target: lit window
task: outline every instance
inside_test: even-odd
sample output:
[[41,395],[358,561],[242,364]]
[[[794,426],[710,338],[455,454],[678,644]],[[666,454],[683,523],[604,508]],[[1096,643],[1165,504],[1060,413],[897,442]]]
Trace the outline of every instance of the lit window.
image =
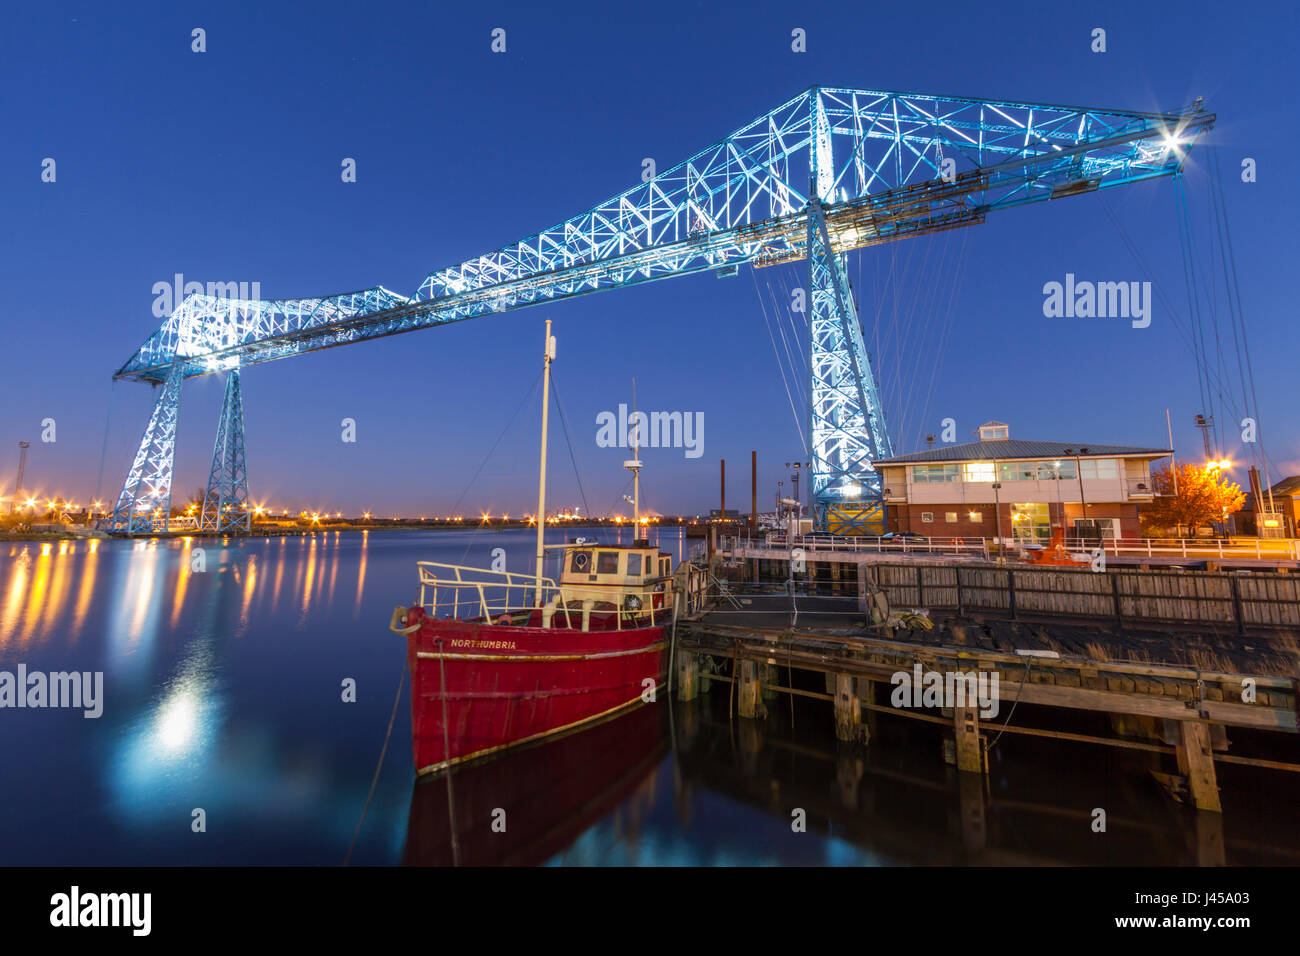
[[958,519],[958,512],[945,512],[945,519],[947,523],[956,523]]
[[959,481],[961,477],[959,466],[955,464],[949,465],[920,465],[912,467],[912,479],[914,483]]
[[982,523],[983,514],[979,511],[969,512],[969,518],[972,523]]
[[994,464],[990,462],[970,462],[963,465],[963,479],[968,482],[994,482]]

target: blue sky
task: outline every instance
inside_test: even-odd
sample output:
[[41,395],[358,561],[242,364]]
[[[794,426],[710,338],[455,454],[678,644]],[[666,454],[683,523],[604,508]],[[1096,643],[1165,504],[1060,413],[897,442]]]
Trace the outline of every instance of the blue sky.
[[[1106,4],[897,5],[783,4],[321,4],[51,3],[8,9],[0,36],[4,138],[0,159],[5,362],[0,487],[10,493],[20,438],[32,441],[26,486],[47,493],[114,498],[151,409],[151,389],[109,376],[156,327],[152,287],[179,272],[196,281],[259,281],[264,297],[314,296],[379,284],[410,295],[427,272],[491,250],[577,213],[639,180],[643,156],[666,168],[815,83],[1144,110],[1178,109],[1200,95],[1219,118],[1211,140],[1219,148],[1267,451],[1285,472],[1300,472],[1300,429],[1293,417],[1297,350],[1291,277],[1298,257],[1292,158],[1300,152],[1294,115],[1296,11],[1282,4],[1149,6]],[[596,414],[629,399],[634,374],[641,408],[704,413],[704,456],[663,449],[645,452],[644,499],[654,511],[691,513],[716,506],[718,458],[728,459],[729,504],[748,505],[748,453],[759,451],[761,505],[802,448],[759,299],[802,280],[804,265],[722,279],[705,273],[256,366],[243,374],[252,498],[277,505],[438,515],[453,507],[523,512],[535,501],[537,405],[531,402],[477,472],[536,379],[543,319],[553,318],[561,350],[555,373],[589,507],[613,509],[626,485],[622,451],[596,447]],[[906,452],[951,416],[963,438],[988,418],[1010,423],[1014,437],[1161,445],[1169,406],[1180,453],[1201,457],[1192,415],[1201,410],[1192,355],[1176,327],[1187,315],[1172,186],[1169,180],[999,213],[972,229],[851,253],[850,271],[864,303],[866,333],[876,358],[895,446]],[[1150,329],[1042,317],[1042,285],[1065,276],[1157,281],[1177,315],[1157,304]],[[223,383],[210,377],[187,382],[181,409],[176,498],[205,482]],[[581,504],[562,430],[552,432],[552,502]],[[1194,152],[1188,194],[1199,242],[1209,240],[1205,169]],[[1148,272],[1131,257],[1102,202],[1139,248]],[[1239,182],[1241,158],[1257,160],[1258,182]],[[357,159],[357,183],[340,182],[341,158]],[[339,441],[341,418],[357,420],[357,443]],[[792,28],[808,30],[808,52],[790,52]],[[507,29],[507,53],[489,51],[492,28]],[[207,53],[191,53],[190,29],[206,29]],[[41,183],[42,158],[56,158],[57,183]],[[57,442],[40,443],[41,419],[57,421]],[[1107,30],[1107,53],[1089,51],[1094,27]],[[1224,452],[1244,458],[1231,432]]]

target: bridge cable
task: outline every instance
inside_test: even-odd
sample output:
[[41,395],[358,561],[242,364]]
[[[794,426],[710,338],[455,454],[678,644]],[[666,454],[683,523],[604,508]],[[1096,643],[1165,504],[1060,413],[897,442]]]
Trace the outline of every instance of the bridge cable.
[[[1226,293],[1230,315],[1233,324],[1234,344],[1240,338],[1238,358],[1243,396],[1243,403],[1247,403],[1246,395],[1248,383],[1250,399],[1246,411],[1253,407],[1256,427],[1255,439],[1265,482],[1268,486],[1269,510],[1273,511],[1272,494],[1265,450],[1258,424],[1260,412],[1241,299],[1239,279],[1232,242],[1218,154],[1211,150],[1212,169],[1211,180],[1211,197],[1215,200],[1216,219],[1221,226],[1220,252],[1224,267]],[[1255,458],[1255,448],[1251,448],[1252,463]],[[1257,507],[1264,503],[1257,500]]]
[[774,352],[783,384],[801,442],[806,455],[808,448],[807,439],[804,434],[790,389],[780,351],[777,346],[771,323],[769,319],[766,305],[761,294],[758,290],[756,278],[752,275],[765,323]]
[[[107,404],[105,424],[101,450],[101,456],[93,501],[100,500],[104,467],[106,456],[107,444],[109,435],[113,398],[115,394],[116,380],[112,380],[110,388],[110,398]],[[116,501],[114,507],[116,508]]]
[[[1144,275],[1150,276],[1155,293],[1187,347],[1193,354],[1194,359],[1197,358],[1197,346],[1194,332],[1182,317],[1169,299],[1161,282],[1142,255],[1140,250],[1103,195],[1098,197],[1101,206],[1110,220],[1120,239]],[[1212,377],[1217,381],[1219,396],[1235,411],[1230,398],[1223,390],[1227,372],[1214,371]],[[1200,364],[1197,360],[1198,382],[1200,381]]]

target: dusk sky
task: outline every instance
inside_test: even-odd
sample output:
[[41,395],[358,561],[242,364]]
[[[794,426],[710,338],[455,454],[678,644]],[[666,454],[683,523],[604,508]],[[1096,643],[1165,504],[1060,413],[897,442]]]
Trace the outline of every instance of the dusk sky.
[[[664,170],[814,84],[1153,111],[1179,110],[1200,95],[1219,121],[1188,161],[1187,196],[1202,279],[1223,274],[1212,258],[1207,157],[1218,150],[1266,448],[1276,477],[1300,472],[1296,326],[1295,41],[1300,18],[1291,4],[998,4],[402,4],[48,3],[9,7],[0,36],[0,211],[5,312],[0,494],[12,493],[20,439],[30,441],[26,489],[80,500],[116,498],[156,396],[150,387],[110,376],[162,322],[152,314],[155,282],[258,282],[263,298],[317,296],[380,285],[409,296],[428,272],[492,250],[570,217],[638,182],[645,156]],[[596,445],[596,416],[636,397],[641,408],[704,415],[703,455],[667,448],[644,451],[643,504],[652,512],[693,514],[718,505],[718,459],[728,461],[728,506],[748,509],[750,449],[758,451],[760,508],[770,508],[783,462],[806,456],[769,332],[774,311],[807,276],[804,262],[721,279],[708,272],[257,365],[242,373],[250,492],[257,504],[384,514],[519,513],[535,508],[539,407],[534,396],[545,318],[559,340],[555,378],[590,510],[623,511],[625,451]],[[896,451],[914,451],[953,417],[961,441],[989,418],[1010,423],[1011,437],[1163,447],[1168,406],[1180,458],[1202,461],[1198,394],[1172,181],[1167,179],[993,213],[983,225],[850,253],[849,261]],[[1147,329],[1123,320],[1044,318],[1042,286],[1068,274],[1097,281],[1150,281],[1160,288]],[[205,484],[224,383],[219,375],[187,381],[181,403],[174,504]],[[582,504],[560,420],[552,413],[550,504]],[[1232,395],[1214,409],[1226,427],[1243,401],[1227,313],[1219,312],[1222,358]],[[1225,455],[1246,462],[1236,426],[1223,428]],[[357,443],[340,441],[341,419],[356,419]],[[791,52],[793,28],[807,29],[807,53]],[[507,30],[507,53],[491,52],[491,30]],[[357,182],[340,181],[343,158],[357,159]],[[191,52],[193,28],[206,30],[207,52]],[[57,161],[57,181],[41,182],[44,158]],[[1089,49],[1097,27],[1107,30],[1107,52]],[[1241,182],[1243,159],[1256,161],[1257,182]],[[45,418],[57,422],[56,442],[40,441]]]

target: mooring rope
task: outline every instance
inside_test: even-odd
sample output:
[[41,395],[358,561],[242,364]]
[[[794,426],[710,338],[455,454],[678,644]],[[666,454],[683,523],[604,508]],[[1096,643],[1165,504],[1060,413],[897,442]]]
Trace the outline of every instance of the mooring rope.
[[365,803],[342,866],[348,866],[374,794],[385,758],[404,686],[407,669],[407,661],[404,655],[402,672],[399,678],[399,683],[382,748]]
[[455,823],[454,802],[452,783],[452,769],[450,763],[451,757],[447,711],[444,656],[441,652],[443,642],[441,638],[436,642],[439,649],[440,694],[444,743],[444,756],[448,763],[445,776],[448,804],[448,815],[452,852],[453,866],[459,866],[459,857],[457,831]]
[[1025,674],[1018,687],[1017,694],[1012,706],[1007,715],[1007,717],[997,735],[989,745],[987,749],[991,751],[1005,731],[1010,722],[1012,716],[1020,698],[1023,687],[1027,681],[1030,672],[1032,668],[1032,658],[1026,658],[1026,669]]

